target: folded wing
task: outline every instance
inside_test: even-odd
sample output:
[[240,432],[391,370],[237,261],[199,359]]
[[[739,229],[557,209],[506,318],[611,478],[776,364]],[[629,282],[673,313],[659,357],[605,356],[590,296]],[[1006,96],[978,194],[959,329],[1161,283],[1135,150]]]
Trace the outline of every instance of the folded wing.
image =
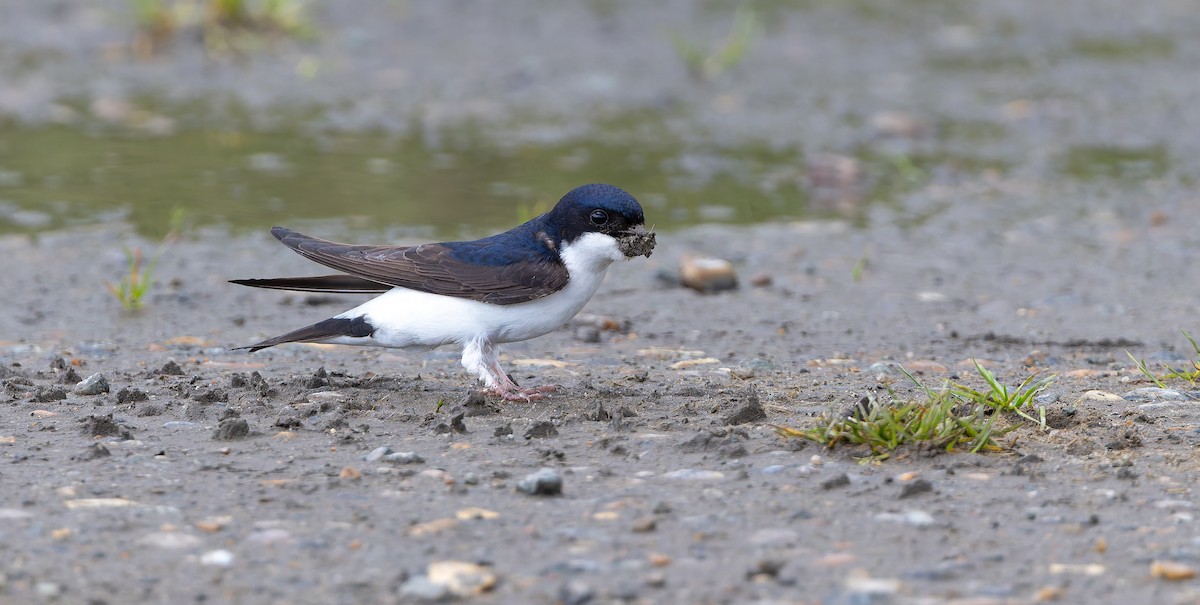
[[428,244],[404,247],[343,244],[309,236],[276,226],[271,233],[284,244],[306,258],[350,275],[270,280],[239,280],[234,283],[260,287],[314,291],[357,292],[375,292],[397,287],[503,305],[525,302],[546,296],[563,288],[569,279],[566,269],[557,259],[538,258],[507,263],[500,265],[465,262],[455,257],[452,250],[444,244]]

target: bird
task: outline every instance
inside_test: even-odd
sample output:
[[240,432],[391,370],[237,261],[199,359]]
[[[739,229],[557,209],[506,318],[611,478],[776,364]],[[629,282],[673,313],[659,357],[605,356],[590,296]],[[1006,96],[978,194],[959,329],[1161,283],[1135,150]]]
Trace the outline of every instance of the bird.
[[616,186],[590,183],[568,191],[550,211],[505,232],[480,239],[405,246],[343,244],[314,237],[281,227],[273,227],[271,235],[300,255],[342,273],[310,277],[229,280],[235,284],[263,288],[313,292],[381,294],[336,316],[242,348],[252,352],[285,343],[306,342],[377,346],[410,350],[429,350],[446,344],[462,347],[461,365],[481,380],[486,394],[512,401],[533,401],[556,389],[552,386],[521,388],[499,365],[500,345],[535,338],[563,326],[580,311],[598,289],[612,263],[641,256],[649,257],[655,245],[655,233],[646,229],[642,206],[632,195]]

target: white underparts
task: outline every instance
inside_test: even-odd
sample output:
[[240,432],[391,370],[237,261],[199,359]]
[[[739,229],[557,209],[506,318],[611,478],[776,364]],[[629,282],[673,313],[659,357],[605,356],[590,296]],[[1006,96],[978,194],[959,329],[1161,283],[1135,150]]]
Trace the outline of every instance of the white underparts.
[[404,288],[395,288],[337,317],[342,318],[364,317],[375,330],[369,338],[340,337],[327,342],[342,344],[370,345],[411,349],[427,349],[442,345],[457,344],[463,347],[462,366],[481,379],[488,388],[504,391],[516,388],[499,365],[499,344],[527,340],[547,333],[562,326],[577,314],[595,293],[603,281],[608,267],[614,262],[625,258],[613,237],[595,232],[582,235],[573,242],[562,244],[560,256],[570,276],[567,285],[553,294],[527,302],[509,305],[495,305],[472,300],[432,294]]

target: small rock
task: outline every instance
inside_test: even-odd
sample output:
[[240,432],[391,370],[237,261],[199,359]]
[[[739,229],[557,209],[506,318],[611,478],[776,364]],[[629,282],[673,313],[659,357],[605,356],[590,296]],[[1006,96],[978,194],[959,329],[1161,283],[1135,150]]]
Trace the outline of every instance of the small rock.
[[104,375],[100,373],[96,373],[91,375],[87,378],[77,383],[74,390],[76,394],[85,395],[96,395],[110,392],[110,386]]
[[139,539],[138,543],[149,546],[166,549],[183,549],[192,548],[203,544],[203,539],[195,535],[191,534],[167,531],[161,531],[148,534]]
[[634,520],[632,527],[632,531],[636,533],[646,533],[654,531],[657,526],[657,519],[652,516],[643,516]]
[[484,393],[473,389],[467,396],[462,405],[466,417],[488,416],[500,413],[500,407],[488,399]]
[[737,288],[737,277],[732,263],[724,259],[687,255],[682,258],[680,265],[680,284],[702,293],[714,293]]
[[450,594],[448,588],[444,585],[432,582],[425,575],[421,575],[408,579],[399,589],[400,596],[410,600],[429,602],[437,602],[445,600]]
[[724,478],[724,473],[719,471],[691,469],[678,469],[678,470],[667,472],[662,476],[669,479],[690,480],[716,480]]
[[749,390],[745,403],[736,410],[728,415],[723,420],[726,425],[737,425],[761,420],[766,418],[766,413],[761,403],[756,389],[752,386]]
[[147,394],[136,388],[124,387],[117,392],[117,400],[118,404],[123,404],[149,400]]
[[175,375],[180,376],[185,374],[182,369],[175,360],[169,360],[160,368],[159,373],[161,375]]
[[34,402],[42,403],[62,400],[66,399],[68,395],[65,389],[56,386],[54,387],[41,387],[37,389],[33,397]]
[[530,495],[554,496],[562,494],[563,480],[558,471],[550,468],[543,468],[524,477],[518,481],[516,487],[517,491]]
[[1083,400],[1087,400],[1112,403],[1113,402],[1121,402],[1125,400],[1122,397],[1113,393],[1099,390],[1091,390],[1084,392],[1081,398]]
[[463,434],[468,432],[464,422],[465,412],[460,412],[451,418],[450,427],[453,432]]
[[203,565],[210,566],[227,567],[232,565],[235,559],[234,554],[228,550],[218,549],[219,550],[208,551],[201,555],[200,562]]
[[601,333],[599,329],[593,326],[580,326],[575,329],[574,336],[576,340],[587,343],[598,343],[601,339]]
[[890,523],[897,523],[919,527],[928,527],[934,524],[934,519],[928,512],[917,510],[909,510],[902,513],[891,513],[887,512],[878,514],[874,517],[876,521]]
[[389,453],[381,457],[383,461],[398,464],[415,464],[424,463],[425,459],[417,453],[409,451],[410,452],[401,452]]
[[513,435],[514,431],[510,423],[503,424],[505,425],[498,426],[494,429],[493,436],[498,437],[504,437]]
[[80,382],[81,378],[77,371],[73,368],[67,368],[65,372],[60,373],[56,381],[58,384],[75,384]]
[[460,561],[436,561],[429,564],[427,572],[427,577],[430,582],[443,586],[453,595],[461,597],[467,597],[477,595],[491,590],[497,584],[497,576],[486,566]]
[[35,593],[41,598],[47,601],[53,601],[58,599],[62,593],[61,585],[53,582],[44,581],[36,583],[35,587]]
[[140,417],[160,416],[164,411],[164,406],[156,403],[146,403],[148,404],[137,406],[133,411],[133,415]]
[[578,578],[569,580],[559,588],[556,602],[565,605],[584,605],[592,601],[595,596],[595,592],[590,585]]
[[273,426],[284,429],[297,429],[303,427],[303,422],[300,417],[292,413],[284,412],[279,415],[274,422]]
[[731,376],[740,380],[747,380],[756,377],[756,370],[751,367],[738,365],[730,370],[730,374]]
[[1128,401],[1175,401],[1188,399],[1185,395],[1179,391],[1172,389],[1168,389],[1156,387],[1144,387],[1126,393],[1123,398]]
[[[211,403],[228,402],[228,393],[224,389],[214,388],[197,393],[194,393],[192,397],[197,402],[207,404]],[[140,394],[144,400],[145,394],[135,389],[136,393]]]
[[111,413],[106,415],[90,415],[80,420],[81,426],[81,433],[86,436],[95,437],[119,436],[124,439],[132,438],[132,435],[115,422]]
[[555,437],[559,434],[557,429],[551,421],[537,421],[525,432],[524,437],[526,439]]
[[903,485],[900,493],[897,499],[905,499],[929,492],[932,492],[933,486],[931,482],[921,477]]
[[1197,573],[1196,569],[1183,563],[1172,561],[1155,561],[1151,564],[1150,571],[1152,577],[1173,581],[1177,581],[1188,580],[1196,577]]
[[772,275],[765,273],[759,273],[750,278],[750,283],[752,286],[757,288],[768,287],[773,284],[773,279]]
[[368,462],[375,462],[381,459],[388,454],[392,453],[392,449],[388,446],[381,446],[373,450],[364,457],[364,460]]
[[242,439],[249,435],[250,430],[247,420],[243,418],[227,418],[220,421],[217,428],[214,433],[213,440],[226,441]]
[[845,472],[824,480],[820,483],[820,487],[825,490],[829,490],[837,488],[849,486],[852,483],[849,477]]

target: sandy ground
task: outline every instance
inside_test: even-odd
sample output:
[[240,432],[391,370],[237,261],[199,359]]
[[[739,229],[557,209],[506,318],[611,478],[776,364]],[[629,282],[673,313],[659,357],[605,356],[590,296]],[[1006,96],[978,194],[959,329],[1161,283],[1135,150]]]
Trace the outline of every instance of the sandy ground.
[[[1161,242],[1195,241],[1174,222],[1109,231],[1103,218],[1073,220],[1069,239],[1038,237],[1054,214],[995,233],[947,213],[920,226],[855,230],[833,221],[744,228],[704,228],[662,235],[654,257],[618,265],[584,314],[606,316],[622,327],[589,343],[593,319],[509,348],[506,362],[521,383],[563,385],[554,397],[532,404],[468,403],[473,386],[453,351],[408,354],[342,347],[289,346],[252,354],[228,349],[340,311],[353,302],[237,288],[226,278],[303,272],[306,264],[267,237],[238,238],[211,232],[192,234],[168,248],[159,264],[161,287],[137,316],[122,312],[96,277],[120,267],[120,256],[94,254],[124,229],[118,226],[2,240],[9,268],[3,333],[22,336],[3,342],[4,389],[4,599],[16,603],[42,598],[67,602],[383,602],[419,600],[430,564],[457,561],[484,566],[489,591],[469,598],[485,602],[973,602],[1187,602],[1196,597],[1192,583],[1151,578],[1153,561],[1195,562],[1191,485],[1197,478],[1194,385],[1155,391],[1132,371],[1123,350],[1156,360],[1186,359],[1186,342],[1141,314],[1185,314],[1190,294],[1137,267],[1173,263]],[[770,425],[809,426],[817,414],[850,404],[879,385],[880,363],[900,362],[934,385],[951,378],[982,387],[968,360],[979,359],[1012,386],[1036,370],[1060,375],[1039,401],[1059,419],[1048,433],[1025,427],[1005,438],[1009,452],[983,455],[901,453],[883,464],[861,463],[859,450],[829,450],[778,437]],[[772,285],[707,296],[661,283],[685,251],[697,249],[733,258],[744,275],[771,275]],[[563,482],[560,496],[526,495],[516,485],[540,468],[555,469]],[[1123,275],[1121,288],[1071,260],[1084,239],[1107,255],[1104,271]],[[109,393],[76,395],[74,383],[97,372],[108,380]],[[980,241],[1009,242],[984,259],[977,250]],[[1029,279],[1037,273],[1075,276],[1067,282]],[[413,457],[370,458],[383,446]],[[865,255],[871,260],[857,281],[852,267]]]
[[[669,41],[674,31],[720,40],[731,12],[680,1],[638,11],[628,7],[455,13],[432,5],[379,2],[357,12],[322,8],[316,18],[325,35],[233,61],[215,61],[185,39],[155,61],[131,62],[121,3],[26,3],[6,17],[0,109],[8,121],[89,129],[131,128],[140,136],[165,136],[220,119],[231,98],[248,123],[270,129],[280,106],[314,108],[311,129],[423,131],[477,119],[511,142],[602,135],[605,115],[662,111],[667,130],[680,139],[804,148],[813,162],[779,172],[851,219],[779,222],[751,227],[703,226],[660,233],[654,256],[616,266],[579,321],[544,337],[509,347],[503,361],[522,385],[559,384],[556,395],[531,405],[479,402],[454,350],[417,354],[337,347],[287,346],[251,354],[231,349],[343,311],[357,300],[239,289],[227,279],[310,273],[315,269],[261,232],[223,226],[190,230],[163,249],[144,310],[126,313],[103,288],[124,271],[123,246],[157,247],[121,222],[0,236],[0,457],[0,603],[381,603],[435,601],[527,603],[1192,603],[1200,599],[1200,551],[1195,516],[1197,386],[1176,379],[1160,390],[1141,378],[1126,354],[1182,367],[1197,357],[1178,330],[1198,335],[1196,156],[1195,12],[1187,3],[1160,1],[1127,16],[1124,3],[928,3],[894,14],[857,5],[762,9],[765,31],[741,67],[702,82],[688,77]],[[1034,371],[1058,376],[1038,400],[1053,421],[1048,431],[1027,425],[1004,438],[1005,452],[978,455],[903,450],[881,464],[777,435],[773,426],[803,427],[891,383],[899,363],[933,386],[950,379],[982,388],[973,359],[1013,387]],[[882,202],[863,204],[878,174],[858,172],[871,153],[945,158],[921,165],[919,183]],[[703,296],[670,283],[689,251],[730,259],[742,278],[737,291]],[[736,172],[737,158],[684,152],[678,188],[704,187],[712,165]],[[302,226],[317,236],[356,237],[353,223],[310,221]],[[77,392],[77,383],[99,373],[109,386],[94,395]],[[538,472],[560,481],[561,493],[533,493]],[[4,196],[25,191],[6,171]],[[3,164],[22,152],[0,144]]]

